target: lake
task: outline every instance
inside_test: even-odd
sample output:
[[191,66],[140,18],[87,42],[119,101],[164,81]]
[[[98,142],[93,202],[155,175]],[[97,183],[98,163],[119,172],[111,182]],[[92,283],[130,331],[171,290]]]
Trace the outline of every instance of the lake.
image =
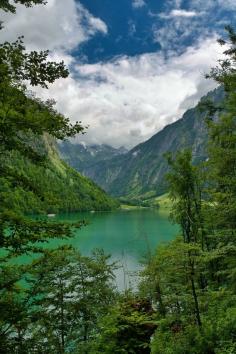
[[124,289],[134,285],[136,282],[135,275],[141,268],[141,261],[147,255],[154,252],[159,244],[172,240],[178,232],[178,226],[173,224],[169,221],[167,213],[162,213],[157,210],[146,209],[134,210],[130,211],[122,210],[111,212],[77,213],[67,214],[56,216],[55,220],[74,222],[72,221],[85,220],[90,224],[76,231],[75,239],[69,241],[72,245],[80,250],[83,255],[90,255],[93,249],[98,248],[102,248],[106,253],[111,255],[113,261],[119,261],[120,267],[116,272],[116,281],[119,289]]

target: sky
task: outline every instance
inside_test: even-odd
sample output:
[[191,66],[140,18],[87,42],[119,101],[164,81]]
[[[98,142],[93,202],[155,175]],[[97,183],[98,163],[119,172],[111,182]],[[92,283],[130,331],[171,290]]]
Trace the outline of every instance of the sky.
[[27,50],[50,50],[50,60],[64,60],[71,73],[67,79],[59,79],[46,90],[39,88],[34,89],[42,99],[53,98],[57,101],[57,109],[68,117],[72,122],[81,121],[88,129],[85,135],[76,137],[76,141],[91,144],[107,144],[116,147],[124,146],[130,148],[146,140],[159,131],[166,125],[178,120],[186,110],[194,106],[202,96],[215,87],[215,83],[205,79],[204,75],[222,58],[222,49],[217,42],[217,38],[224,36],[224,27],[228,24],[235,26],[236,14],[236,0],[48,0],[48,4],[27,8],[18,4],[16,15],[1,12],[1,19],[4,23],[4,29],[0,31],[0,41],[16,39],[18,35],[23,35]]

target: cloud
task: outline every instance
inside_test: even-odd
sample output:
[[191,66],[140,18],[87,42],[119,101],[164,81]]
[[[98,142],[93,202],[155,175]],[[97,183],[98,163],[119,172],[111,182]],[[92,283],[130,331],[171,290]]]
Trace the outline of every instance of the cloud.
[[129,20],[128,23],[129,28],[128,32],[128,36],[132,36],[130,37],[134,36],[137,31],[135,22],[131,20]]
[[143,0],[133,0],[132,5],[134,8],[141,8],[146,5],[145,1]]
[[181,9],[174,9],[167,13],[162,13],[158,14],[152,13],[150,10],[149,15],[151,17],[158,17],[164,19],[173,19],[181,17],[184,18],[190,18],[198,16],[202,15],[201,14],[196,12],[197,11],[188,11]]
[[208,72],[210,67],[216,65],[217,59],[221,57],[222,48],[217,44],[215,36],[202,41],[196,46],[187,48],[182,55],[166,58],[160,53],[145,54],[134,57],[121,57],[107,63],[85,64],[75,65],[74,69],[76,76],[63,80],[58,81],[50,87],[49,91],[39,92],[43,98],[54,97],[58,102],[57,106],[60,111],[70,117],[72,121],[81,120],[84,125],[90,125],[86,135],[77,138],[88,143],[105,143],[117,147],[123,145],[131,147],[147,139],[168,124],[180,118],[185,110],[195,105],[200,97],[215,87],[215,83],[204,79],[204,73]]
[[217,8],[221,10],[235,10],[236,8],[236,4],[235,0],[190,0],[189,2],[189,6],[194,9],[199,9],[203,11],[206,10]]
[[236,8],[236,4],[235,0],[218,0],[219,5],[224,7],[230,10],[235,10]]
[[171,11],[169,16],[172,17],[194,17],[199,15],[194,11],[188,11],[180,9],[175,9]]
[[78,19],[77,19],[80,23],[82,22],[83,24],[83,28],[86,32],[87,30],[88,35],[93,35],[97,32],[102,32],[100,33],[106,34],[108,33],[108,29],[106,24],[99,18],[94,17],[92,14],[90,14],[88,10],[83,6],[79,3],[76,4],[77,9]]
[[236,20],[236,7],[236,0],[190,0],[186,1],[176,0],[166,0],[164,3],[164,11],[160,13],[156,13],[149,12],[149,16],[153,18],[153,22],[152,29],[154,42],[158,42],[161,46],[162,50],[167,52],[173,52],[181,54],[185,48],[190,43],[194,44],[200,38],[209,37],[216,33],[220,36],[224,35],[224,29],[225,25],[232,23]]
[[1,13],[1,19],[4,23],[4,28],[1,32],[1,41],[7,40],[12,41],[16,39],[19,35],[24,35],[24,41],[28,48],[33,50],[44,49],[69,51],[86,41],[97,33],[107,34],[107,25],[100,19],[95,17],[79,3],[74,0],[48,0],[48,4],[35,6],[31,8],[26,8],[21,5],[17,5],[17,14]]
[[[202,33],[202,17],[192,16],[181,16],[177,13],[161,27],[153,27],[153,34],[162,46],[168,49],[168,57],[163,49],[162,52],[130,57],[123,56],[104,63],[84,64],[76,62],[70,51],[97,34],[106,35],[108,30],[106,24],[100,19],[93,16],[88,10],[75,0],[49,0],[48,6],[36,6],[27,10],[19,4],[17,15],[3,14],[1,19],[5,22],[5,30],[1,31],[2,40],[14,40],[19,34],[24,34],[27,47],[31,49],[51,49],[51,60],[64,60],[72,69],[72,74],[67,80],[61,79],[54,83],[48,91],[37,89],[36,93],[43,98],[55,98],[57,102],[57,108],[74,122],[80,120],[89,127],[87,134],[80,139],[88,143],[106,143],[117,147],[123,145],[131,147],[147,139],[168,124],[180,118],[185,110],[196,104],[199,98],[215,86],[213,82],[204,80],[204,75],[221,55],[221,49],[216,42],[216,37],[206,32]],[[182,46],[182,42],[193,32],[198,36],[202,34],[199,41],[190,47],[186,48]],[[170,14],[173,9],[181,11],[181,1],[175,0],[173,7],[165,10]],[[190,0],[196,4],[187,11],[199,13],[197,3],[203,0]],[[145,5],[145,2],[135,0],[136,8]],[[130,21],[130,36],[136,29]],[[197,21],[200,17],[201,22]]]

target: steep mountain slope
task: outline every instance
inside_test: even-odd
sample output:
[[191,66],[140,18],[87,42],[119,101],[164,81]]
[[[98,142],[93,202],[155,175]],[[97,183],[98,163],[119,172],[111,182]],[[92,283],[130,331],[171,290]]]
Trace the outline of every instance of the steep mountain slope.
[[[70,167],[63,161],[59,157],[55,142],[49,136],[45,136],[43,140],[35,141],[34,144],[46,153],[47,161],[43,164],[36,164],[17,153],[6,154],[4,162],[9,170],[13,171],[12,176],[18,176],[18,182],[14,179],[10,183],[2,178],[0,178],[0,194],[5,200],[5,205],[14,210],[25,213],[46,213],[78,211],[97,210],[110,210],[116,208],[118,205],[117,201],[108,196],[105,192],[92,181],[79,173]],[[25,191],[24,183],[27,179],[28,188]]]
[[[113,158],[109,160],[101,161],[96,164],[85,169],[83,172],[92,179],[109,193],[115,196],[126,196],[130,198],[141,198],[145,199],[161,194],[166,191],[166,186],[164,176],[168,169],[167,164],[163,155],[169,151],[174,153],[179,150],[186,148],[192,149],[193,153],[193,159],[195,163],[202,160],[206,159],[207,131],[205,121],[206,113],[200,111],[198,106],[187,111],[182,118],[174,123],[167,126],[147,141],[137,146],[127,153]],[[223,90],[219,88],[206,95],[203,99],[211,99],[216,102],[221,101],[223,94]]]
[[88,145],[77,143],[72,143],[68,141],[58,142],[58,150],[61,158],[69,165],[82,173],[86,174],[86,170],[90,168],[95,164],[101,161],[104,161],[112,158],[116,156],[124,154],[128,152],[124,147],[117,149],[105,144],[100,145],[96,144],[92,145]]

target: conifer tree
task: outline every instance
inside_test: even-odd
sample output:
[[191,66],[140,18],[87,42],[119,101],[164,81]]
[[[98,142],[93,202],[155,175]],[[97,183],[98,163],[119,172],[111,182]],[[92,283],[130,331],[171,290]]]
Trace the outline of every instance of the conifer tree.
[[[235,239],[236,235],[236,33],[229,25],[226,29],[228,36],[228,40],[219,40],[219,43],[223,46],[227,45],[227,49],[224,51],[225,59],[219,61],[219,65],[211,70],[211,73],[207,77],[213,79],[218,83],[222,85],[225,91],[225,98],[220,108],[216,106],[213,113],[218,115],[218,119],[214,121],[210,109],[208,118],[209,136],[209,158],[207,166],[208,168],[208,195],[210,203],[206,209],[206,216],[210,225],[211,235],[212,259],[211,264],[214,264],[214,269],[218,276],[214,278],[217,284],[232,285],[236,283],[236,243]],[[233,285],[234,291],[236,290]]]

